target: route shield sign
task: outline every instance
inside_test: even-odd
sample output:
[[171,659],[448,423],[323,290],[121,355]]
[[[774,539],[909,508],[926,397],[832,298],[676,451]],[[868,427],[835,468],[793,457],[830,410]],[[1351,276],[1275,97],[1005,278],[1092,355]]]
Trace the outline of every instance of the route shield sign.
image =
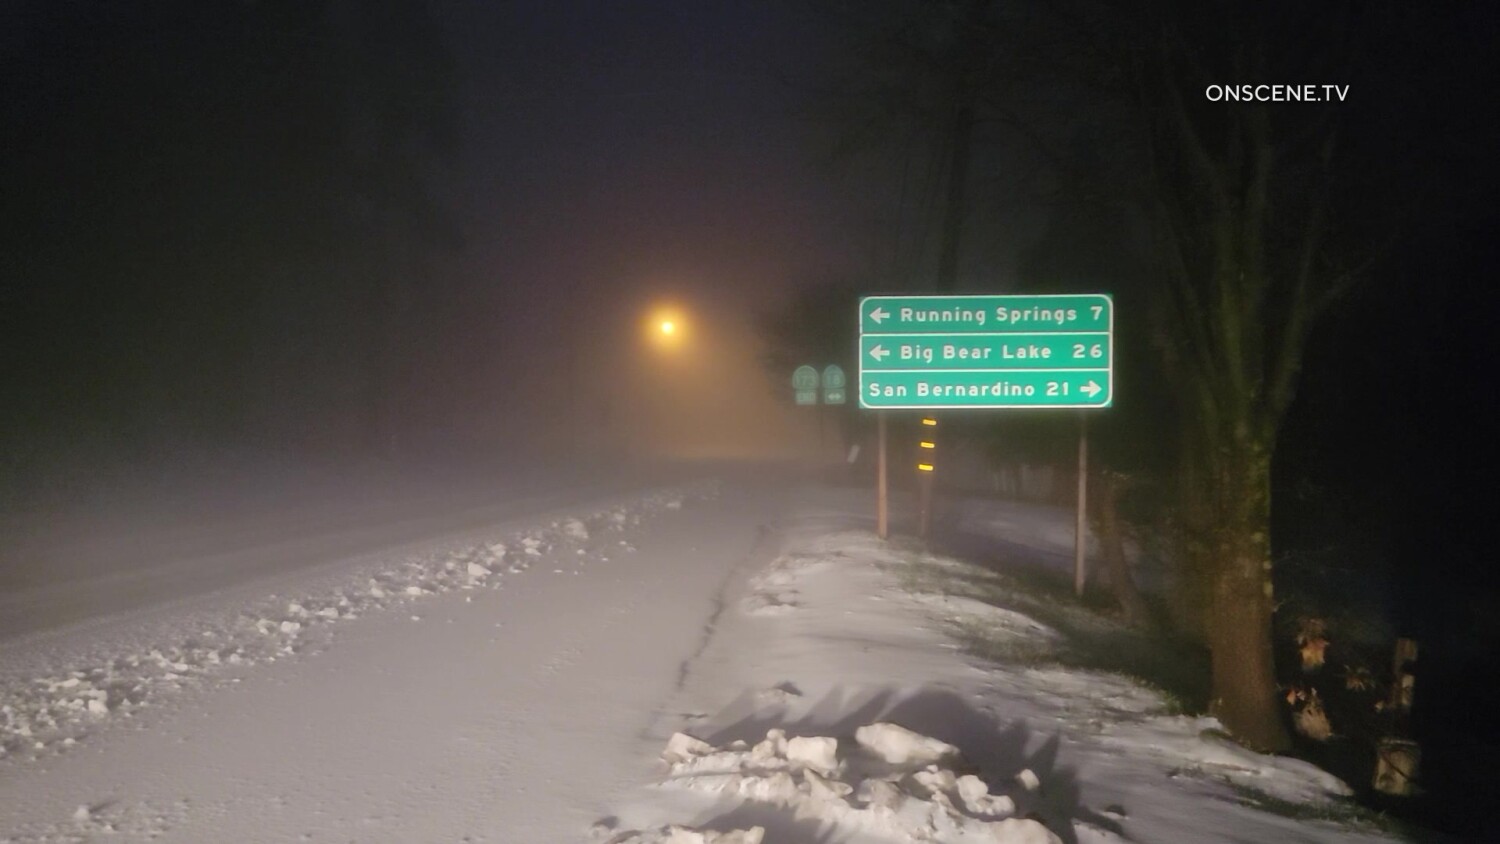
[[823,400],[825,404],[834,405],[841,405],[846,403],[846,377],[841,367],[834,365],[829,365],[823,370],[822,377]]
[[797,368],[794,372],[792,380],[795,396],[795,404],[800,405],[813,405],[817,403],[817,395],[819,384],[819,375],[817,370],[811,366],[805,365]]
[[1042,408],[1102,408],[1113,403],[1113,301],[1108,294],[1044,295],[873,296],[861,299],[858,386],[860,407],[870,409]]

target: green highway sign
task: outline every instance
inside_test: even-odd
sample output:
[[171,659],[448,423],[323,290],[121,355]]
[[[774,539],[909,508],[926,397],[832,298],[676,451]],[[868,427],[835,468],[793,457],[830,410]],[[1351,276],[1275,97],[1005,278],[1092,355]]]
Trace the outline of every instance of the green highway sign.
[[904,371],[862,373],[860,400],[864,408],[920,408],[924,409],[1006,407],[1100,407],[1109,405],[1108,378],[1097,371],[1020,371],[996,372],[951,370],[927,373]]
[[1056,295],[873,296],[862,298],[860,305],[861,335],[884,333],[990,333],[1111,331],[1113,323],[1112,299],[1106,294],[1063,294]]
[[861,366],[872,369],[933,370],[973,370],[977,368],[1012,369],[1052,369],[1068,366],[1095,368],[1106,366],[1111,356],[1109,331],[1042,334],[941,334],[865,335],[860,338]]
[[1113,300],[1106,294],[1038,295],[876,296],[861,299],[858,386],[860,407],[870,409],[1029,408],[1099,408],[1112,404]]

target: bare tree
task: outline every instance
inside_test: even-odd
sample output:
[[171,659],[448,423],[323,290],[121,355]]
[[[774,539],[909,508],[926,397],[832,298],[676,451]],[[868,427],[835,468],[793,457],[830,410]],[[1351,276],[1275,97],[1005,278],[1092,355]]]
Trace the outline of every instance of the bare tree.
[[1290,745],[1278,699],[1272,641],[1273,589],[1271,531],[1271,471],[1280,425],[1293,398],[1308,338],[1319,317],[1355,283],[1379,249],[1359,243],[1367,263],[1352,267],[1337,260],[1351,252],[1329,239],[1340,170],[1337,155],[1343,118],[1338,91],[1316,86],[1317,102],[1274,103],[1267,87],[1247,101],[1223,100],[1221,86],[1295,79],[1348,79],[1355,30],[1338,10],[1295,14],[1281,8],[1240,15],[1216,6],[1163,3],[1137,22],[1122,73],[1138,112],[1150,178],[1147,187],[1157,282],[1155,338],[1180,404],[1182,465],[1179,471],[1181,551],[1205,590],[1204,632],[1212,653],[1212,708],[1228,728],[1250,746],[1276,751]]

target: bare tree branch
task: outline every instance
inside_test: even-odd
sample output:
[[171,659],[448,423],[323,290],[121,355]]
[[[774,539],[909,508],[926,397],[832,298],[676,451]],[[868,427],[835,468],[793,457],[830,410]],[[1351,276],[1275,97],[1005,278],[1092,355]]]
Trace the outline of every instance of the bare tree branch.
[[1163,59],[1163,84],[1171,120],[1194,173],[1207,186],[1209,196],[1216,209],[1222,209],[1229,204],[1222,174],[1214,163],[1203,142],[1193,127],[1187,111],[1169,59]]

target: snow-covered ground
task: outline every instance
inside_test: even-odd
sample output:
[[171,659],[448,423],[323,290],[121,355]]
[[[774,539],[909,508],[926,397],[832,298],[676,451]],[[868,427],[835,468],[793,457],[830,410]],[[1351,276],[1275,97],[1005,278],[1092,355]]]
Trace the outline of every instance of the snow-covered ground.
[[[1180,841],[1308,842],[1389,840],[1376,830],[1294,816],[1342,816],[1337,799],[1348,791],[1337,779],[1303,762],[1251,753],[1225,740],[1214,719],[1176,715],[1162,694],[1120,674],[1064,668],[1050,658],[1068,646],[1065,635],[1025,615],[971,595],[998,593],[982,569],[901,543],[879,543],[855,501],[834,502],[825,495],[800,502],[800,517],[785,525],[776,559],[732,588],[710,644],[689,666],[686,683],[666,711],[684,714],[657,727],[663,758],[653,784],[636,792],[599,831],[600,839],[614,842],[697,841],[703,831],[763,829],[766,841],[900,842],[907,841],[1079,842]],[[1017,544],[1060,539],[1068,512],[1027,507],[1033,517],[1053,524],[1030,526]]]
[[[1176,715],[1160,694],[1120,675],[1060,667],[1067,636],[1001,601],[984,570],[870,535],[867,493],[799,487],[763,472],[645,492],[508,520],[288,573],[120,618],[0,645],[0,841],[684,842],[1124,841],[1379,841],[1379,832],[1292,816],[1326,814],[1342,784],[1304,763],[1250,754],[1220,738],[1213,720]],[[1017,545],[1058,540],[1070,514],[1038,507]]]

